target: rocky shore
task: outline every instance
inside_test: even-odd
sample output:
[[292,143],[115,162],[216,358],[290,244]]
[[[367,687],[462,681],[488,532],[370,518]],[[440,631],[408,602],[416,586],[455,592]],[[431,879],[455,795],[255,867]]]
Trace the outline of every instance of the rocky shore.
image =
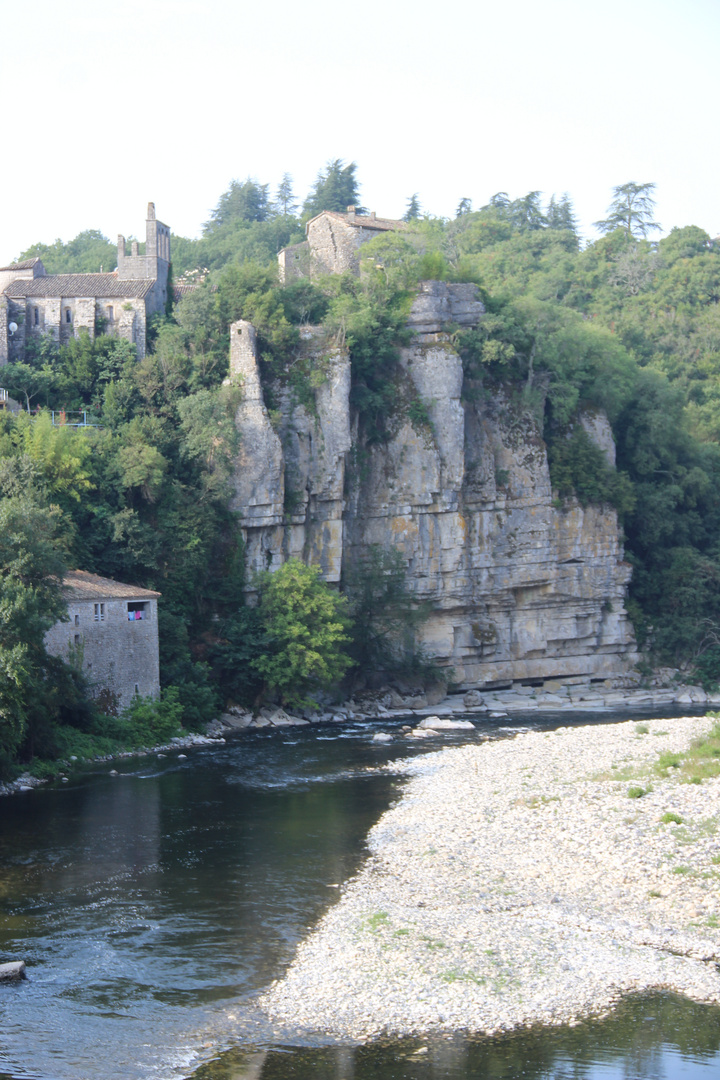
[[560,1024],[608,1010],[622,993],[663,987],[704,1002],[720,1002],[720,849],[717,832],[720,815],[720,777],[689,785],[654,769],[661,752],[681,752],[714,721],[696,717],[523,733],[512,739],[445,750],[405,762],[400,767],[409,778],[399,803],[382,817],[369,836],[370,859],[301,947],[288,972],[260,1000],[273,1022],[319,1030],[350,1040],[444,1030],[492,1033],[533,1024]]
[[298,726],[314,723],[378,718],[399,719],[434,715],[442,717],[481,715],[496,717],[525,712],[592,711],[631,708],[672,708],[676,706],[720,706],[720,694],[709,694],[698,686],[680,685],[639,689],[635,686],[623,687],[621,679],[590,683],[579,680],[575,683],[562,683],[548,680],[540,687],[518,685],[502,690],[471,690],[465,693],[446,694],[444,687],[401,693],[394,689],[387,689],[312,712],[297,714],[276,706],[268,706],[255,713],[234,706],[208,727],[208,734],[220,735],[229,730]]

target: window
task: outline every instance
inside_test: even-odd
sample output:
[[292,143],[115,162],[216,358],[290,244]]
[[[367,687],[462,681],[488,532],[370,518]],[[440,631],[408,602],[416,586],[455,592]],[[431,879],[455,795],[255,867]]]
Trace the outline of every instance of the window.
[[136,696],[139,696],[139,686],[136,682],[135,685],[135,689],[134,691]]
[[36,327],[39,323],[39,310],[36,306],[34,309],[34,324]]
[[146,602],[128,602],[127,607],[127,611],[128,621],[138,621],[149,618],[149,604]]
[[68,307],[65,310],[65,319],[66,323],[70,324],[72,320],[71,315],[71,311]]
[[105,603],[94,603],[94,617],[95,621],[104,621],[105,617]]
[[74,643],[75,645],[79,645],[81,639],[79,634],[75,634],[74,637]]
[[106,306],[106,314],[108,322],[112,323],[114,320],[114,310],[113,306]]
[[75,614],[74,617],[74,625],[79,627],[80,623],[80,618],[79,614]]

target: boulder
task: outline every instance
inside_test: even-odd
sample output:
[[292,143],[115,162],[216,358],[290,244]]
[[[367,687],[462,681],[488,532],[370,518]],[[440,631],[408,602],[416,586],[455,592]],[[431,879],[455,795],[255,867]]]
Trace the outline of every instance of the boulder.
[[425,718],[418,724],[418,728],[422,730],[436,731],[445,730],[474,730],[474,725],[471,721],[456,720],[445,717],[431,716]]
[[426,688],[425,695],[428,706],[435,706],[439,704],[447,697],[447,688],[445,684],[439,683]]
[[392,742],[393,738],[391,734],[384,732],[376,732],[373,736],[371,741],[375,743],[388,743]]
[[241,730],[250,726],[253,718],[251,713],[244,710],[236,706],[231,706],[227,711],[221,714],[221,723],[227,727],[238,730]]
[[478,690],[471,690],[466,693],[463,698],[463,704],[468,708],[475,708],[484,705],[484,699]]
[[24,961],[15,961],[0,965],[0,983],[5,982],[16,982],[26,978],[26,965]]

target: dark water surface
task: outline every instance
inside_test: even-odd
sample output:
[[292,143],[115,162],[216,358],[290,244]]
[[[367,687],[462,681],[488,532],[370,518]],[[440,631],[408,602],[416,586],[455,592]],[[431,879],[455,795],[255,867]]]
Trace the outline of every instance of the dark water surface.
[[[26,959],[30,980],[0,989],[0,1080],[162,1080],[193,1075],[198,1080],[311,1080],[370,1080],[519,1077],[596,1080],[720,1077],[720,1011],[666,995],[625,1002],[611,1019],[568,1029],[473,1042],[457,1038],[359,1048],[299,1045],[290,1033],[274,1034],[252,1010],[251,995],[281,973],[297,943],[338,894],[336,887],[362,864],[366,832],[398,793],[396,779],[380,767],[392,759],[469,739],[458,735],[411,745],[401,739],[386,747],[369,741],[380,724],[347,724],[243,735],[226,747],[197,749],[183,762],[174,755],[115,763],[121,775],[110,777],[109,766],[80,774],[69,782],[0,800],[0,960]],[[533,715],[513,727],[551,727],[588,722],[592,717]],[[479,720],[476,737],[510,733],[494,724]]]

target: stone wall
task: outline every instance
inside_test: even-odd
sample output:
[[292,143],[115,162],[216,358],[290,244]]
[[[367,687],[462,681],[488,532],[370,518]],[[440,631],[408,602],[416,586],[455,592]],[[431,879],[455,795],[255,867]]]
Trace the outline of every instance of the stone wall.
[[[147,600],[143,620],[128,621],[128,600],[99,599],[91,601],[72,601],[68,603],[69,622],[58,623],[46,634],[45,643],[48,653],[80,663],[94,695],[105,689],[117,694],[123,707],[127,706],[135,694],[156,697],[160,693],[159,674],[157,599]],[[101,602],[104,608],[96,617],[95,609]]]
[[[347,356],[323,341],[321,329],[305,329],[304,349],[319,386],[314,410],[299,404],[288,389],[273,388],[281,416],[275,433],[265,408],[251,327],[242,323],[243,339],[236,341],[232,368],[242,374],[248,391],[236,418],[244,446],[236,472],[236,505],[245,535],[250,571],[276,567],[293,555],[320,566],[328,581],[338,582],[344,563],[361,560],[372,545],[401,550],[407,567],[407,581],[419,600],[430,602],[434,611],[422,629],[426,653],[454,671],[454,680],[467,687],[578,676],[603,679],[622,673],[637,659],[623,600],[631,571],[624,561],[615,512],[609,507],[554,506],[545,446],[533,418],[502,393],[474,403],[462,400],[463,368],[445,330],[448,323],[474,326],[484,313],[475,286],[422,282],[410,316],[413,343],[401,351],[402,382],[425,405],[432,425],[418,431],[401,411],[394,436],[382,446],[360,446],[349,406],[350,368]],[[612,437],[605,417],[593,413],[586,428],[607,454]],[[363,459],[362,469],[353,464],[359,451]]]

